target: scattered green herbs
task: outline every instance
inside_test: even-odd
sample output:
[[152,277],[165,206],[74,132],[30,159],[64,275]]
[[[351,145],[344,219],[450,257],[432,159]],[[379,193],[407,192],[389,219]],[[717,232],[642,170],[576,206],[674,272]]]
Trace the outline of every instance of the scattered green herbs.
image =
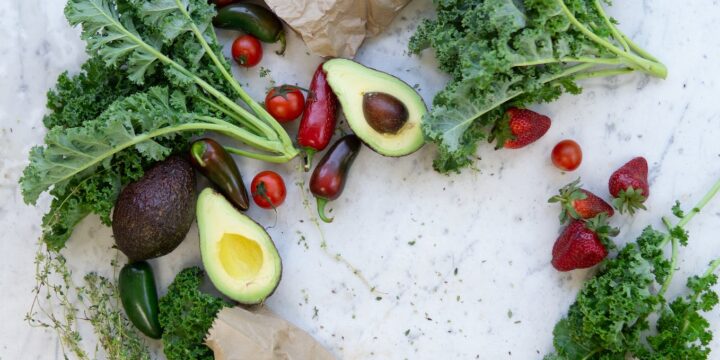
[[197,266],[183,270],[179,273],[169,287],[166,295],[159,300],[159,318],[163,331],[162,338],[165,356],[170,360],[212,360],[214,357],[211,349],[204,345],[204,339],[218,313],[222,308],[231,306],[228,302],[200,291],[200,287],[204,274]]
[[[185,148],[190,136],[207,131],[219,132],[243,144],[244,148],[227,148],[233,153],[270,162],[287,162],[298,153],[282,126],[245,92],[230,74],[228,61],[222,55],[210,22],[215,13],[213,5],[204,0],[70,0],[64,11],[71,25],[80,25],[90,59],[83,65],[81,73],[75,76],[61,75],[55,89],[48,93],[48,108],[52,112],[43,119],[48,130],[44,145],[31,149],[30,163],[24,171],[21,186],[25,203],[34,204],[43,192],[48,191],[53,198],[50,210],[43,219],[43,238],[52,250],[62,248],[78,222],[91,212],[97,214],[108,225],[110,211],[122,185],[139,178],[151,164]],[[234,101],[240,97],[249,110]]]
[[[33,290],[35,297],[31,308],[25,318],[31,326],[52,329],[57,333],[60,340],[63,356],[68,359],[71,354],[80,359],[96,358],[101,346],[106,358],[114,360],[136,359],[141,360],[150,359],[150,353],[143,339],[120,309],[116,282],[94,273],[87,274],[84,278],[84,282],[78,286],[74,282],[65,258],[57,252],[49,250],[45,244],[41,243],[35,260],[37,284]],[[96,353],[93,357],[83,349],[79,327],[81,321],[87,321],[91,324],[98,339]],[[117,263],[113,260],[112,267],[117,270]]]
[[[687,244],[688,236],[683,227],[720,191],[719,180],[704,198],[689,213],[682,212],[677,204],[673,208],[673,214],[682,216],[676,226],[672,226],[668,219],[662,219],[669,231],[663,232],[647,227],[635,242],[630,243],[620,250],[616,257],[605,261],[595,276],[585,283],[575,302],[570,308],[566,317],[556,324],[554,331],[554,341],[555,353],[547,356],[545,360],[566,359],[625,359],[629,356],[638,359],[681,359],[694,360],[707,359],[710,349],[708,345],[712,337],[707,320],[700,313],[710,311],[718,302],[718,295],[710,288],[718,282],[714,272],[720,265],[720,259],[712,262],[705,275],[692,277],[686,282],[691,294],[668,302],[665,294],[676,270],[679,248]],[[648,319],[653,313],[660,316],[653,330]],[[670,242],[672,249],[670,258],[665,257],[664,250]]]
[[438,145],[439,153],[434,163],[435,170],[442,172],[458,171],[471,163],[476,156],[477,142],[484,139],[495,141],[500,148],[511,137],[505,112],[508,108],[555,100],[564,92],[578,94],[581,90],[575,82],[582,79],[615,75],[638,71],[660,78],[666,77],[667,71],[663,65],[633,42],[616,27],[616,21],[607,15],[599,0],[436,0],[437,19],[426,20],[420,25],[409,46],[411,52],[418,53],[429,46],[433,48],[441,70],[448,72],[453,80],[434,98],[434,105],[423,126],[426,137]]

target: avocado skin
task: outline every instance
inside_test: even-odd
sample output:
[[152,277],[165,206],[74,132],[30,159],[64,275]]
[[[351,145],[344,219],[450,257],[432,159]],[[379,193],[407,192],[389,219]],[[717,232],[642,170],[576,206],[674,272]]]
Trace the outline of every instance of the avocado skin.
[[132,261],[144,260],[166,255],[175,249],[184,239],[194,219],[196,198],[196,181],[194,172],[189,162],[178,156],[171,156],[148,170],[141,179],[126,186],[120,194],[114,208],[112,225],[113,233],[117,247]]

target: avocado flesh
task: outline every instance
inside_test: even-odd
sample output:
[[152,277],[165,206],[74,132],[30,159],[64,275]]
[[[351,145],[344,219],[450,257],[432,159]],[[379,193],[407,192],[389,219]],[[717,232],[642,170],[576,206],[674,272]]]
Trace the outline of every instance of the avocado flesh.
[[[323,66],[329,84],[341,104],[346,119],[353,132],[369,147],[382,155],[395,157],[407,155],[416,151],[424,145],[424,138],[421,126],[423,118],[427,114],[427,109],[423,100],[413,88],[401,80],[393,76],[364,66],[354,61],[343,59],[333,59],[326,62]],[[408,118],[404,125],[395,133],[382,133],[375,130],[366,120],[363,105],[363,98],[366,93],[385,93],[391,95],[401,101],[408,110]]]
[[237,210],[224,196],[209,188],[202,191],[197,202],[197,217],[200,239],[201,253],[204,267],[211,281],[220,292],[239,303],[248,305],[260,303],[272,294],[278,285],[281,277],[282,267],[278,252],[271,238],[263,228],[251,219]]

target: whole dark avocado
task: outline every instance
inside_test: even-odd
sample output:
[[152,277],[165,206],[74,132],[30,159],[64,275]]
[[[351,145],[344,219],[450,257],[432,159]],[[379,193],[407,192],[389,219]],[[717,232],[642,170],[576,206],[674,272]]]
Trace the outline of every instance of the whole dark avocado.
[[183,241],[194,219],[196,199],[196,181],[194,172],[189,162],[178,156],[171,156],[148,170],[138,181],[128,184],[120,193],[113,212],[112,229],[117,247],[132,261],[144,260],[162,256],[171,252]]

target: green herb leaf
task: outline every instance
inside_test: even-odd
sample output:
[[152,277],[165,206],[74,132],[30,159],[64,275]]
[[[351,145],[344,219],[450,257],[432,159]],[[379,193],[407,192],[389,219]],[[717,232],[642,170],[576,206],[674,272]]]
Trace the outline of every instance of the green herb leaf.
[[159,300],[159,320],[163,330],[162,340],[165,356],[170,360],[212,360],[214,357],[211,349],[204,345],[204,340],[217,314],[223,308],[231,305],[219,298],[204,293],[199,290],[204,274],[198,267],[191,267],[180,272],[168,288],[168,293]]
[[666,77],[666,68],[632,42],[615,27],[615,23],[608,17],[598,0],[536,0],[519,2],[512,0],[448,0],[436,1],[437,15],[434,20],[424,20],[411,40],[409,47],[411,52],[418,53],[429,47],[433,48],[441,70],[448,72],[452,79],[445,89],[436,95],[433,108],[425,120],[423,128],[428,139],[438,144],[439,152],[434,164],[436,170],[443,172],[457,171],[470,164],[475,156],[478,141],[487,139],[496,143],[499,149],[511,135],[503,112],[509,108],[554,100],[564,92],[578,94],[581,90],[575,81],[583,78],[607,76],[638,70],[660,77]]

